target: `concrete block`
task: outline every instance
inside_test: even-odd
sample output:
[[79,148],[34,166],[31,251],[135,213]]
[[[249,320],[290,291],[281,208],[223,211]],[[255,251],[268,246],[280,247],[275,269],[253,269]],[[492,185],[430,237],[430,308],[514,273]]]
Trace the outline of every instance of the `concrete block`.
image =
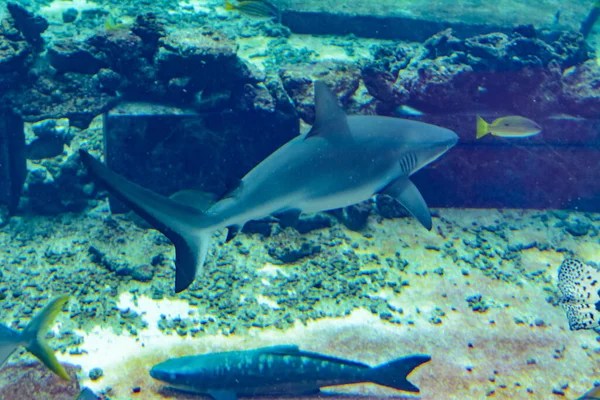
[[[234,185],[251,169],[279,147],[299,133],[298,117],[277,112],[237,111],[227,108],[217,112],[201,112],[169,106],[144,103],[124,103],[104,114],[105,162],[111,169],[146,188],[167,196],[184,189],[194,189],[221,195]],[[110,199],[111,212],[123,212],[127,209],[115,200]]]
[[27,173],[27,169],[25,153],[25,145],[24,124],[22,119],[8,111],[0,111],[0,204],[8,207],[10,213],[14,212],[17,208]]

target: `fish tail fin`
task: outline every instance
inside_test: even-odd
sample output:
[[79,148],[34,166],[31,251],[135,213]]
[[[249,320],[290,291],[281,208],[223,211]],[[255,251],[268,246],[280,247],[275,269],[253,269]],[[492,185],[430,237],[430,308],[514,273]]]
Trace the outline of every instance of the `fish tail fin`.
[[477,116],[477,131],[476,138],[479,139],[489,133],[489,129],[488,131],[489,126],[487,122],[484,119],[479,116]]
[[235,10],[235,6],[230,1],[226,0],[225,3],[224,8],[227,10]]
[[23,331],[23,338],[29,344],[25,347],[29,352],[35,356],[55,374],[61,378],[67,380],[71,379],[63,367],[56,358],[53,350],[44,339],[46,331],[50,328],[61,309],[69,300],[69,296],[60,296],[52,301],[38,314],[33,318]]
[[585,264],[580,261],[572,259],[567,259],[560,265],[558,273],[558,286],[563,296],[560,302],[566,312],[569,325],[571,330],[590,329],[600,326],[600,271],[593,267]]
[[431,360],[431,357],[427,355],[414,355],[411,356],[400,358],[370,369],[367,371],[369,381],[384,386],[396,389],[415,393],[420,392],[419,388],[407,380],[407,377],[414,369]]
[[[0,344],[0,367],[2,367],[10,357],[18,348],[21,344],[16,341],[12,342],[7,340],[5,343]],[[16,338],[20,334],[16,331],[7,327],[13,333]]]
[[176,293],[182,292],[192,284],[196,276],[201,272],[209,247],[212,231],[211,227],[206,226],[206,214],[196,208],[179,202],[153,192],[129,181],[112,171],[85,151],[80,149],[80,158],[91,176],[105,186],[109,192],[162,233],[176,246],[176,270],[175,289]]

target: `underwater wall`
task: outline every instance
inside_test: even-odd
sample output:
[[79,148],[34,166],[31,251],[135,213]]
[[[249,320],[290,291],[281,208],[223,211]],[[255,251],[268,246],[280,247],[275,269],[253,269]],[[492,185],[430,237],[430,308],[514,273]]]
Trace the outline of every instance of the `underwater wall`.
[[[346,0],[200,0],[141,2],[106,0],[27,0],[0,2],[0,324],[0,354],[8,354],[7,365],[0,363],[0,399],[193,399],[205,394],[219,400],[263,394],[268,398],[576,399],[599,384],[598,257],[600,250],[600,75],[596,1],[515,0],[434,2],[423,0],[361,2]],[[173,368],[181,364],[193,372],[189,379]],[[48,305],[69,296],[49,317]]]

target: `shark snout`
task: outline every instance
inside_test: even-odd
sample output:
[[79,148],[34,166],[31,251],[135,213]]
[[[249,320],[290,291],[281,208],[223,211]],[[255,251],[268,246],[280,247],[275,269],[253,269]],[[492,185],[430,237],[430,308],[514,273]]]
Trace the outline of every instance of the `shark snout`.
[[416,135],[413,138],[413,143],[419,155],[419,162],[415,171],[432,162],[456,145],[459,139],[458,135],[454,132],[448,129],[430,125],[424,125],[420,135]]
[[457,144],[457,143],[459,139],[458,135],[452,131],[448,131],[448,136],[446,140],[446,145],[448,150],[449,149]]
[[438,144],[442,146],[447,150],[454,146],[458,141],[459,137],[456,133],[450,130],[443,128],[438,128],[437,132],[432,132],[431,142]]

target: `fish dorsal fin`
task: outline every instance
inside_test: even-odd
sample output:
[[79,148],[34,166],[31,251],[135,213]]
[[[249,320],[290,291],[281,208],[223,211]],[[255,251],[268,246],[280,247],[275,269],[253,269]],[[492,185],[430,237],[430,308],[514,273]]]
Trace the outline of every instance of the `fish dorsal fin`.
[[304,357],[316,360],[343,364],[363,368],[370,368],[368,365],[361,363],[326,355],[323,354],[300,350],[297,345],[277,345],[275,346],[265,347],[256,350],[262,353],[281,356],[288,355]]
[[303,357],[309,358],[313,360],[316,360],[340,364],[349,365],[356,367],[370,369],[368,368],[372,368],[366,364],[336,357],[313,352],[305,351],[299,351],[296,355]]
[[256,351],[263,353],[282,355],[297,355],[300,351],[298,345],[275,345],[256,349]]
[[344,111],[339,105],[337,99],[323,81],[317,81],[314,83],[315,97],[315,121],[313,127],[306,136],[305,140],[311,137],[318,136],[326,139],[330,141],[334,141],[351,137],[351,133],[348,124],[347,117]]

